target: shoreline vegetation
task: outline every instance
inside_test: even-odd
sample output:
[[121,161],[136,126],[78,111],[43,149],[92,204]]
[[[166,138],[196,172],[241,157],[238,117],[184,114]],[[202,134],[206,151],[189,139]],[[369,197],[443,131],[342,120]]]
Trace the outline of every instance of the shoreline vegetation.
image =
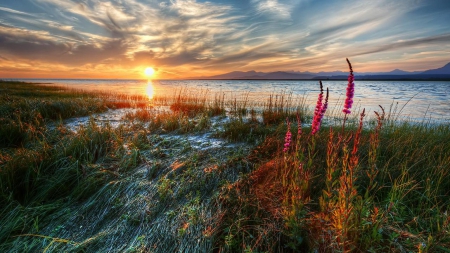
[[[128,96],[117,94],[95,93],[53,86],[6,81],[0,83],[0,252],[450,252],[450,191],[450,125],[398,121],[396,107],[382,108],[375,112],[353,112],[354,77],[350,68],[344,111],[327,110],[329,92],[321,87],[315,109],[295,100],[288,94],[272,94],[258,109],[243,97],[228,99],[219,94],[208,100],[206,94],[191,94],[186,90],[179,90],[167,97]],[[100,122],[96,115],[124,109],[120,122]],[[68,126],[67,119],[91,117],[76,128]]]
[[[157,80],[163,81],[182,80],[194,80],[217,81],[221,80],[230,81],[317,81],[321,80],[332,81],[338,81],[347,80],[347,76],[318,76],[320,77],[306,78],[273,78],[269,79],[259,78],[203,78],[173,79],[154,79]],[[411,76],[402,76],[395,75],[391,76],[360,76],[355,79],[357,81],[450,81],[450,75],[436,75],[428,77],[423,77],[419,78]],[[78,80],[76,79],[55,78],[49,79],[35,79],[29,78],[29,80]],[[26,80],[28,79],[13,78],[8,79],[4,80],[14,82],[18,80]],[[113,79],[116,80],[148,80],[146,79]],[[40,83],[32,82],[38,84],[53,84],[50,82],[44,83]],[[91,79],[94,80],[99,80],[97,79]]]

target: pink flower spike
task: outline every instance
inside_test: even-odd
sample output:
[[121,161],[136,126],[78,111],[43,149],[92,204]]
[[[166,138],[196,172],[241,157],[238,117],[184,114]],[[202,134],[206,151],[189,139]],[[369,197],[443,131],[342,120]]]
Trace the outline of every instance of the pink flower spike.
[[313,120],[311,128],[312,128],[312,133],[314,136],[315,132],[315,129],[317,129],[317,124],[323,104],[323,86],[321,81],[319,81],[320,87],[320,94],[319,92],[317,103],[315,108]]
[[299,115],[297,111],[296,118],[297,116],[297,138],[301,138],[300,137],[302,133],[301,120]]
[[346,99],[344,103],[344,107],[343,111],[345,114],[349,114],[351,113],[350,109],[351,109],[353,103],[354,91],[354,86],[355,86],[354,82],[354,78],[352,66],[349,60],[347,59],[346,59],[349,66],[349,71],[350,73],[348,77],[348,83],[346,95]]
[[286,118],[287,122],[287,131],[286,133],[284,147],[283,152],[288,152],[291,144],[292,136],[290,129],[290,123],[288,118]]
[[325,101],[320,109],[319,113],[314,117],[312,127],[312,135],[316,134],[320,129],[321,123],[322,120],[327,109],[328,105],[329,91],[327,87],[327,92],[326,96]]

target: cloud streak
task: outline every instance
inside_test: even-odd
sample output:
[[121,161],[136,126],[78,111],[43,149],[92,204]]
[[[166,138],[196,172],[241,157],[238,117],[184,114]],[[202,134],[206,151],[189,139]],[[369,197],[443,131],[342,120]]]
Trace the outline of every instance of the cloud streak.
[[377,53],[396,50],[425,45],[423,46],[432,45],[437,45],[442,44],[447,45],[450,40],[450,33],[446,33],[448,34],[442,34],[440,35],[421,38],[407,40],[395,42],[393,43],[374,47],[373,49],[367,50],[357,54],[358,55],[364,55]]
[[285,4],[281,3],[277,0],[253,0],[251,1],[254,5],[255,10],[256,9],[257,14],[262,15],[266,15],[270,18],[278,19],[283,20],[289,20],[291,19],[291,15],[289,6]]
[[[428,50],[433,51],[435,67],[450,60],[449,46],[445,42],[450,40],[450,28],[444,24],[450,22],[450,18],[442,14],[450,10],[450,4],[408,0],[397,2],[384,0],[367,2],[328,0],[326,4],[315,1],[273,0],[252,0],[246,3],[229,0],[198,1],[194,0],[130,0],[126,1],[116,0],[103,1],[85,0],[23,0],[36,8],[26,8],[10,3],[0,5],[0,37],[1,75],[5,73],[7,59],[16,63],[7,69],[29,68],[30,63],[68,70],[72,68],[108,73],[114,68],[119,73],[137,73],[145,66],[159,67],[161,78],[198,76],[221,73],[234,70],[287,70],[312,71],[341,69],[342,65],[335,62],[351,56],[356,67],[359,63],[369,67],[372,62],[376,72],[380,65],[380,55],[386,60],[386,66],[392,66],[393,62],[404,63],[413,70],[419,68],[426,69],[419,63],[409,64],[411,55],[419,56]],[[415,29],[420,23],[424,29]],[[135,78],[140,76],[124,76],[124,78]]]

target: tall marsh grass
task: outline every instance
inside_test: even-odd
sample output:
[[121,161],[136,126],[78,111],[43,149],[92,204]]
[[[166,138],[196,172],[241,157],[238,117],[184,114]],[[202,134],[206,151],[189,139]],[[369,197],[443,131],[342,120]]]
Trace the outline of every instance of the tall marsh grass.
[[[450,242],[448,208],[450,204],[449,191],[450,148],[450,125],[392,121],[392,111],[385,112],[382,106],[379,111],[371,112],[371,119],[366,119],[369,112],[361,111],[356,121],[345,121],[351,112],[353,94],[355,87],[351,66],[349,61],[350,70],[349,81],[341,125],[333,125],[320,129],[320,122],[323,116],[323,95],[319,95],[316,111],[311,128],[303,127],[299,116],[296,121],[288,118],[284,126],[286,135],[278,135],[270,141],[278,146],[278,152],[261,157],[257,169],[246,179],[223,195],[234,196],[234,200],[224,197],[224,204],[234,208],[229,219],[224,219],[223,229],[227,231],[236,226],[236,212],[241,220],[239,229],[222,235],[223,250],[229,252],[240,250],[282,252],[449,252]],[[259,155],[272,146],[265,141],[258,150]]]
[[[167,248],[176,249],[176,241],[186,249],[208,249],[220,252],[449,252],[450,242],[448,209],[450,182],[450,125],[425,122],[419,123],[400,121],[395,105],[386,110],[382,107],[376,112],[357,111],[352,106],[353,93],[358,91],[349,62],[350,72],[343,108],[327,112],[329,97],[335,96],[321,87],[315,111],[310,110],[303,98],[294,98],[290,92],[271,95],[260,107],[248,101],[249,94],[227,98],[223,92],[212,96],[206,91],[194,94],[182,89],[170,97],[155,97],[150,101],[144,96],[133,97],[117,94],[97,94],[54,87],[20,83],[0,82],[0,88],[5,91],[0,96],[0,216],[0,250],[19,249],[85,250],[113,248],[105,246],[106,242],[116,246],[139,244],[138,252],[152,251],[155,241],[172,242]],[[64,119],[104,112],[110,108],[135,108],[123,117],[127,124],[116,127],[91,120],[74,132],[61,123]],[[233,142],[232,152],[195,150],[178,136],[205,134]],[[40,227],[55,221],[64,224],[66,218],[85,224],[94,220],[96,234],[83,233],[81,228],[71,227],[76,233]],[[109,227],[117,230],[108,238],[103,231],[102,222],[95,217],[104,217]],[[120,229],[133,233],[134,238],[118,239]],[[85,236],[84,241],[57,235],[77,235]],[[254,147],[250,153],[242,153],[239,146]],[[36,236],[45,240],[48,246],[28,238]],[[152,228],[169,234],[154,234]],[[205,248],[193,246],[200,240]],[[137,174],[127,175],[137,167]],[[154,249],[158,252],[165,252],[163,248]],[[82,201],[85,205],[76,209]]]
[[[57,121],[73,117],[89,115],[94,113],[103,112],[116,105],[102,98],[91,93],[70,90],[54,87],[15,82],[0,82],[0,86],[3,91],[0,97],[0,171],[0,202],[2,218],[1,224],[0,241],[4,243],[6,239],[25,231],[33,231],[33,219],[39,220],[54,212],[66,204],[88,197],[111,178],[137,165],[136,160],[140,158],[131,151],[126,150],[123,146],[128,137],[122,128],[113,128],[107,124],[101,126],[91,120],[87,126],[79,128],[75,134]],[[47,127],[53,121],[56,127]],[[107,168],[102,164],[108,164]]]
[[17,82],[12,82],[0,81],[0,89],[4,91],[0,96],[0,148],[16,147],[23,146],[28,140],[32,140],[42,135],[45,123],[52,121],[90,115],[96,113],[104,112],[110,108],[115,109],[119,108],[142,107],[148,107],[149,103],[142,97],[137,96],[131,97],[118,94],[97,94],[76,90],[72,90],[59,87]]

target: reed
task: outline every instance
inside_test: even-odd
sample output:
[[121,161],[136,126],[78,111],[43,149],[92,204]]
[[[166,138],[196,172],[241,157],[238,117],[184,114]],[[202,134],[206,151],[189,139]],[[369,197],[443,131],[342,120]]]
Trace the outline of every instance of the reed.
[[[366,120],[366,113],[363,109],[357,121],[346,122],[347,115],[351,116],[350,108],[355,86],[350,62],[350,73],[342,126],[334,125],[329,126],[329,131],[319,132],[323,98],[320,94],[309,136],[305,134],[309,128],[302,127],[300,118],[296,127],[289,118],[284,128],[285,134],[276,136],[278,151],[273,155],[265,156],[251,175],[228,194],[244,200],[234,204],[242,214],[241,219],[250,216],[255,223],[245,222],[247,229],[233,233],[234,245],[239,244],[242,251],[249,243],[252,250],[272,251],[331,252],[446,252],[450,245],[450,237],[446,230],[449,224],[446,212],[448,205],[448,186],[450,163],[450,150],[444,147],[449,140],[450,129],[448,125],[399,121],[395,105],[386,113],[382,106],[380,111],[372,112],[375,120]],[[268,145],[264,142],[258,150],[260,154]],[[225,228],[232,226],[231,222],[225,224]],[[224,244],[229,244],[226,237]]]
[[[0,107],[0,214],[0,251],[106,251],[165,252],[169,251],[278,252],[446,252],[450,245],[448,207],[450,156],[450,126],[428,122],[419,123],[399,121],[400,109],[395,105],[386,110],[382,107],[376,112],[327,112],[327,95],[322,91],[315,111],[310,110],[303,99],[294,99],[290,93],[272,94],[261,107],[248,101],[249,94],[227,98],[224,93],[210,95],[206,91],[197,95],[182,89],[169,97],[156,97],[150,102],[147,97],[104,93],[100,94],[32,84],[0,82],[2,93]],[[84,126],[71,130],[61,122],[66,119],[123,107],[134,108],[124,115],[124,121],[118,127],[92,119]],[[191,139],[211,138],[224,142],[226,146],[209,148],[197,147]],[[350,91],[358,92],[353,79],[349,77]],[[349,92],[343,110],[350,110],[348,99]],[[335,124],[325,121],[329,117],[336,118]]]

